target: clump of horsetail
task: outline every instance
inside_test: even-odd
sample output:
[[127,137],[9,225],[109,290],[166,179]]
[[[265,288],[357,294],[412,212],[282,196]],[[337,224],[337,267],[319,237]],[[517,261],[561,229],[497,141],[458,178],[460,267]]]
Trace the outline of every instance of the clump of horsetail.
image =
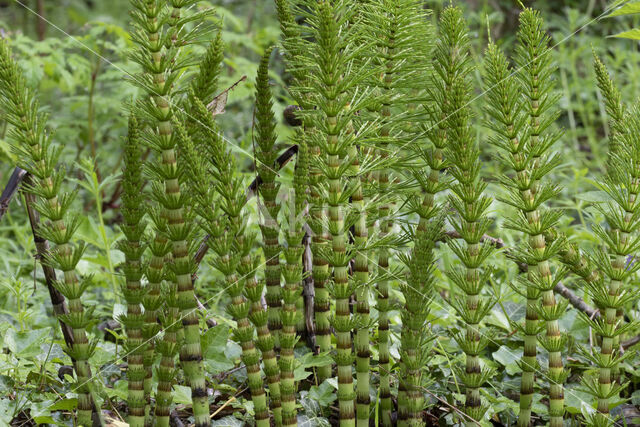
[[435,208],[430,211],[431,220],[420,229],[409,230],[411,239],[415,243],[409,255],[401,258],[407,268],[406,281],[400,285],[405,300],[401,316],[402,322],[401,340],[400,344],[401,368],[398,396],[398,426],[416,426],[423,425],[422,412],[425,402],[422,388],[424,380],[424,368],[429,360],[431,348],[430,344],[434,338],[429,329],[427,322],[435,292],[436,271],[435,244],[442,236],[444,216],[441,209]]
[[302,258],[304,251],[303,241],[305,233],[303,217],[306,213],[309,163],[309,149],[303,139],[305,134],[300,129],[297,133],[298,151],[293,180],[293,188],[290,192],[290,199],[286,234],[285,239],[287,244],[284,250],[285,264],[283,268],[283,275],[285,282],[283,293],[283,307],[282,316],[283,328],[281,338],[281,348],[280,359],[283,418],[283,426],[297,426],[294,371],[295,365],[294,348],[299,338],[296,334],[297,321],[301,313],[297,312],[297,302],[302,292],[303,270]]
[[[587,316],[583,316],[590,326],[601,338],[600,348],[597,353],[583,349],[582,353],[598,368],[598,376],[585,376],[582,381],[587,391],[597,399],[597,411],[588,418],[589,423],[599,426],[612,425],[613,421],[610,411],[611,402],[628,384],[615,379],[620,362],[630,353],[622,354],[619,350],[620,336],[636,326],[637,322],[624,323],[622,314],[625,306],[637,299],[629,290],[629,280],[637,271],[640,265],[628,261],[635,256],[640,244],[637,234],[640,223],[640,144],[638,133],[640,126],[638,115],[640,107],[637,103],[627,108],[620,103],[620,97],[603,64],[596,60],[596,73],[610,112],[613,131],[611,136],[608,173],[599,186],[609,197],[609,201],[596,206],[608,224],[607,228],[594,224],[593,231],[605,246],[591,254],[591,261],[602,273],[598,280],[586,283],[588,292],[600,311],[600,316],[593,319]],[[615,116],[617,110],[623,117]]]
[[255,130],[256,156],[257,162],[256,167],[261,181],[258,188],[260,208],[264,221],[260,224],[263,240],[263,250],[266,261],[265,276],[267,290],[266,297],[268,308],[268,326],[275,339],[276,347],[280,347],[279,342],[279,336],[282,325],[280,312],[282,303],[281,286],[280,248],[279,239],[278,216],[280,208],[277,198],[280,186],[276,179],[277,158],[278,154],[276,149],[275,118],[273,114],[271,94],[269,87],[268,72],[269,59],[272,49],[267,49],[260,64],[256,81],[256,97]]
[[122,290],[127,306],[126,315],[121,316],[119,320],[123,325],[126,332],[126,342],[128,393],[127,402],[129,410],[128,422],[133,427],[139,427],[144,426],[147,402],[145,397],[144,384],[146,373],[144,366],[144,357],[147,344],[144,339],[143,333],[144,317],[141,304],[146,291],[141,285],[144,269],[142,257],[146,247],[144,243],[144,234],[146,226],[145,215],[145,203],[143,199],[144,182],[142,176],[142,154],[138,120],[132,114],[129,119],[128,133],[125,141],[124,152],[124,166],[122,178],[122,186],[123,190],[121,210],[123,218],[121,229],[125,237],[119,243],[118,247],[124,253],[125,261],[122,266],[125,279]]
[[[230,300],[226,310],[236,323],[233,336],[242,348],[242,360],[247,369],[248,383],[254,407],[256,426],[266,427],[270,425],[266,394],[260,370],[260,356],[254,339],[255,329],[249,318],[251,304],[245,295],[247,279],[238,275],[241,266],[242,246],[238,244],[237,237],[245,234],[246,216],[244,209],[247,200],[242,180],[237,173],[235,160],[226,147],[216,123],[204,103],[191,92],[189,98],[190,110],[199,128],[193,140],[185,137],[186,147],[192,146],[190,158],[193,165],[201,170],[198,174],[199,178],[192,186],[199,205],[198,214],[201,219],[200,226],[210,235],[208,243],[216,255],[210,264],[225,276],[224,288]],[[252,275],[255,270],[251,264],[247,273]]]
[[[311,231],[312,277],[314,288],[314,321],[316,342],[320,352],[328,352],[332,349],[331,340],[330,307],[331,300],[328,287],[330,275],[328,261],[322,257],[329,243],[330,237],[327,229],[328,215],[327,207],[322,197],[324,177],[319,165],[323,163],[325,154],[313,135],[317,132],[314,117],[303,112],[313,110],[314,106],[311,92],[307,90],[307,81],[310,77],[307,64],[302,60],[309,56],[314,44],[306,42],[302,36],[306,30],[295,22],[294,14],[306,16],[317,8],[310,2],[312,8],[305,8],[305,2],[293,5],[288,0],[276,0],[276,7],[283,37],[283,44],[287,70],[293,75],[293,81],[289,88],[289,92],[296,101],[301,110],[296,116],[302,121],[305,142],[309,147],[309,189],[308,206],[309,214],[307,222]],[[317,368],[316,375],[319,383],[331,376],[332,366],[326,365]]]
[[459,8],[449,7],[443,11],[440,21],[440,36],[436,48],[436,61],[441,64],[455,74],[449,93],[449,102],[444,109],[449,147],[446,152],[451,161],[450,173],[456,181],[451,185],[452,194],[450,202],[457,215],[450,222],[462,238],[462,243],[450,239],[448,245],[457,256],[462,265],[447,272],[450,279],[465,295],[460,298],[454,294],[450,297],[451,304],[465,324],[464,332],[460,331],[453,336],[466,355],[465,367],[459,370],[458,374],[466,388],[465,413],[471,420],[466,420],[467,425],[474,425],[482,418],[488,407],[482,403],[480,389],[492,374],[492,370],[481,363],[481,356],[489,341],[481,330],[481,322],[493,307],[493,300],[481,292],[491,273],[491,269],[483,265],[495,248],[488,242],[482,240],[491,223],[486,212],[492,200],[483,194],[486,184],[480,176],[479,148],[470,123],[471,114],[468,105],[470,97],[469,75],[471,71],[468,48],[469,42],[465,21]]
[[[166,279],[169,292],[175,292],[175,298],[170,298],[167,303],[173,302],[176,306],[168,306],[166,313],[155,313],[163,316],[172,311],[179,310],[182,326],[175,329],[176,342],[182,342],[179,347],[181,364],[192,393],[195,424],[201,426],[209,423],[209,409],[200,344],[200,331],[192,280],[193,262],[191,254],[191,241],[194,230],[193,216],[188,206],[188,198],[182,191],[185,181],[183,164],[179,160],[175,130],[176,123],[175,114],[176,84],[184,68],[182,55],[185,46],[197,40],[198,26],[192,31],[187,31],[185,25],[192,20],[202,19],[208,11],[197,12],[194,16],[181,17],[181,9],[195,5],[195,0],[172,0],[166,3],[148,0],[132,0],[134,28],[133,39],[139,48],[132,53],[132,59],[141,66],[143,74],[132,80],[147,93],[147,97],[141,100],[139,111],[151,123],[144,133],[145,140],[155,153],[157,158],[155,162],[149,164],[148,170],[153,182],[151,194],[157,206],[154,218],[155,232],[149,276],[160,281],[151,283],[150,294],[160,293],[162,279]],[[173,331],[165,331],[164,339],[168,343],[158,348],[166,352],[163,356],[167,364],[171,358]],[[160,275],[160,267],[170,254],[171,265]],[[171,250],[160,260],[161,250],[166,246]],[[148,322],[152,321],[150,312]]]
[[72,329],[73,343],[70,348],[65,348],[66,353],[72,358],[77,382],[75,389],[78,398],[77,415],[77,425],[90,426],[92,422],[92,413],[94,406],[91,390],[91,369],[88,361],[94,351],[96,342],[88,340],[86,329],[92,319],[92,309],[85,309],[81,299],[83,294],[91,285],[90,278],[79,277],[75,267],[83,256],[85,245],[73,243],[72,239],[80,224],[81,216],[68,214],[76,193],[63,192],[62,187],[67,171],[57,164],[61,148],[54,145],[46,127],[47,117],[38,111],[39,106],[34,92],[28,88],[19,68],[11,57],[11,51],[5,40],[0,40],[0,103],[3,107],[5,120],[12,126],[8,133],[8,139],[17,156],[19,166],[33,177],[30,185],[25,186],[25,190],[38,198],[35,207],[45,221],[38,229],[39,237],[50,241],[55,245],[42,262],[62,272],[64,279],[53,284],[67,300],[69,313],[58,317]]
[[[584,272],[579,251],[566,242],[562,236],[556,236],[552,229],[563,212],[547,210],[544,203],[560,192],[557,187],[545,181],[544,177],[559,164],[557,156],[548,153],[561,134],[550,129],[557,116],[557,96],[553,92],[553,61],[548,47],[549,39],[542,26],[542,21],[536,13],[528,9],[521,14],[518,36],[519,44],[516,50],[517,80],[512,77],[514,73],[505,56],[492,42],[488,48],[485,63],[485,75],[489,89],[487,111],[490,117],[489,126],[497,133],[492,143],[501,149],[501,155],[511,172],[502,181],[509,193],[503,201],[517,209],[517,215],[506,222],[507,227],[523,232],[528,238],[528,243],[517,249],[515,258],[528,266],[527,279],[522,281],[524,290],[515,289],[527,299],[525,323],[519,327],[524,336],[524,352],[521,362],[522,374],[519,425],[524,426],[530,425],[536,366],[536,337],[540,329],[538,317],[546,321],[546,335],[540,338],[541,345],[549,352],[549,368],[545,376],[549,382],[549,405],[550,425],[563,425],[564,399],[563,384],[568,374],[563,368],[562,351],[566,344],[566,337],[559,329],[558,321],[566,309],[568,301],[557,304],[553,289],[562,275],[557,270],[554,277],[550,260],[559,253],[563,262],[578,273]],[[542,294],[542,302],[537,303]]]
[[280,184],[276,182],[277,164],[275,121],[268,74],[270,56],[273,49],[269,48],[265,52],[260,63],[256,80],[255,142],[256,146],[256,168],[261,181],[258,187],[259,199],[258,203],[263,215],[263,221],[260,225],[263,239],[263,248],[266,266],[264,271],[267,288],[266,296],[268,311],[265,311],[262,305],[262,296],[264,284],[255,280],[255,274],[250,272],[247,261],[251,261],[252,242],[249,238],[243,245],[244,253],[242,259],[245,266],[238,271],[242,275],[249,274],[246,288],[248,297],[253,303],[251,318],[257,329],[258,337],[257,344],[262,353],[265,366],[264,368],[269,384],[270,402],[276,425],[282,425],[282,416],[280,382],[280,371],[276,356],[275,349],[279,342],[278,337],[282,328],[281,311],[282,301],[280,255],[282,250],[279,241],[278,215],[280,211],[280,205],[277,200]]
[[353,153],[350,149],[363,130],[361,126],[355,133],[353,123],[356,112],[363,108],[367,97],[361,94],[354,95],[356,87],[367,78],[366,73],[354,68],[353,60],[360,49],[364,49],[365,45],[352,43],[357,25],[353,23],[349,2],[340,1],[334,2],[323,1],[318,3],[309,1],[304,4],[311,12],[308,17],[309,29],[315,41],[313,49],[309,49],[307,61],[309,65],[308,82],[316,109],[302,112],[314,118],[318,131],[312,135],[314,146],[319,147],[324,155],[319,166],[327,185],[324,201],[329,207],[328,229],[331,234],[331,245],[318,254],[328,261],[333,271],[332,289],[335,300],[335,312],[333,320],[337,350],[335,358],[338,372],[338,398],[341,426],[355,426],[354,390],[352,370],[353,362],[351,331],[358,325],[351,316],[349,300],[356,287],[355,281],[349,274],[349,266],[356,251],[349,241],[349,200],[358,187],[359,180],[349,179]]
[[[549,152],[562,133],[551,128],[559,114],[557,109],[558,95],[553,91],[555,83],[553,76],[555,68],[549,46],[549,39],[544,30],[542,20],[537,12],[526,8],[521,14],[515,58],[518,69],[516,76],[518,85],[514,86],[509,82],[505,84],[503,96],[516,96],[510,118],[502,120],[504,148],[508,155],[507,161],[516,176],[504,181],[511,192],[503,201],[518,209],[517,216],[508,220],[506,226],[528,235],[528,243],[518,250],[517,259],[529,266],[522,293],[527,299],[525,323],[520,329],[525,336],[524,351],[521,366],[523,370],[521,390],[519,425],[525,426],[530,424],[530,410],[533,397],[536,362],[536,337],[540,327],[538,319],[542,318],[546,324],[546,335],[540,339],[540,344],[549,352],[549,367],[545,376],[549,382],[549,413],[551,426],[563,425],[564,399],[563,384],[568,374],[563,368],[562,351],[566,345],[566,337],[559,329],[558,321],[566,309],[567,301],[557,305],[554,288],[562,274],[556,270],[555,278],[550,260],[563,249],[564,244],[561,238],[548,242],[545,236],[562,215],[562,211],[545,209],[545,203],[559,193],[559,187],[543,179],[559,164],[558,156]],[[512,72],[494,47],[496,62],[495,71],[506,75]],[[507,118],[506,105],[496,99],[493,108]],[[493,75],[489,79],[490,85],[497,76]]]
[[[373,82],[379,102],[377,110],[378,117],[376,153],[379,169],[372,174],[372,190],[375,195],[374,203],[378,208],[372,219],[377,219],[379,224],[378,238],[382,243],[390,238],[393,224],[392,214],[393,204],[398,201],[394,190],[398,180],[391,162],[395,162],[393,150],[400,150],[412,144],[416,135],[410,124],[419,118],[414,114],[407,112],[412,110],[412,106],[424,101],[425,92],[421,82],[428,77],[431,30],[426,17],[427,13],[419,2],[413,0],[385,1],[365,5],[370,28],[374,31],[375,60],[380,69]],[[378,339],[378,363],[380,396],[379,415],[381,424],[385,426],[391,425],[392,402],[391,398],[390,325],[388,313],[392,306],[389,302],[389,265],[391,253],[387,245],[381,244],[375,256],[378,270],[376,296]],[[407,382],[400,381],[398,389],[402,390]],[[413,195],[409,204],[413,205]]]

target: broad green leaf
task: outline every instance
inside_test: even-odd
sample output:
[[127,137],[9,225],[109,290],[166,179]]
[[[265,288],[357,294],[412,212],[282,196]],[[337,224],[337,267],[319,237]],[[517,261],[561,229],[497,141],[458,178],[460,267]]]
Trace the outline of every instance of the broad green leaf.
[[178,385],[175,385],[173,394],[174,398],[174,402],[180,404],[180,403],[185,404],[192,404],[191,391],[190,387]]
[[4,425],[9,425],[13,418],[15,411],[16,401],[8,399],[0,399],[0,424],[4,423]]
[[587,410],[589,413],[589,409],[594,410],[591,408],[591,404],[593,401],[593,397],[589,394],[582,390],[578,387],[567,386],[565,390],[565,405],[567,412],[573,414],[577,414],[581,413],[583,409]]
[[57,401],[47,408],[51,411],[59,410],[64,411],[71,411],[77,408],[77,398],[68,398],[61,400]]
[[640,2],[630,2],[615,10],[605,17],[609,18],[619,16],[636,14],[640,13]]
[[201,345],[204,350],[206,355],[217,352],[223,352],[227,345],[229,334],[229,330],[228,326],[222,325],[217,325],[211,328],[210,328],[202,335],[201,340]]
[[610,36],[611,37],[622,38],[636,40],[640,40],[640,29],[634,29],[627,31]]
[[501,346],[497,351],[492,354],[494,360],[505,366],[506,371],[509,375],[513,375],[520,371],[517,361],[521,358],[522,354],[522,350],[512,350],[505,346]]
[[337,399],[336,393],[334,388],[329,383],[325,381],[319,386],[312,386],[309,391],[309,397],[314,400],[318,402],[321,406],[326,407],[328,406]]
[[50,334],[51,328],[47,327],[47,328],[29,331],[19,332],[14,329],[9,329],[6,334],[5,339],[5,344],[8,349],[17,356],[25,358],[33,357],[37,355],[41,352],[40,346]]
[[0,375],[0,390],[7,390],[13,387],[14,385],[14,380],[10,377],[6,375]]
[[218,325],[206,331],[202,338],[201,342],[204,354],[204,361],[207,371],[212,374],[216,374],[233,368],[235,365],[233,358],[229,357],[226,351],[229,343],[229,327],[225,325]]

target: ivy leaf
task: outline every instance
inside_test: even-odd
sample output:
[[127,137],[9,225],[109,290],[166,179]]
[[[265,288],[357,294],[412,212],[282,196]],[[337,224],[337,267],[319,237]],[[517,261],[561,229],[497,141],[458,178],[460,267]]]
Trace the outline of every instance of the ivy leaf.
[[501,346],[497,351],[492,354],[494,360],[505,366],[506,371],[509,375],[513,375],[521,371],[517,363],[517,361],[522,357],[522,350],[512,350],[505,346]]
[[335,389],[326,381],[319,386],[312,386],[309,391],[309,397],[313,400],[317,402],[324,407],[328,407],[331,403],[335,401],[337,397],[335,393]]
[[307,368],[327,366],[331,365],[333,361],[332,357],[326,352],[314,356],[312,352],[308,352],[299,358],[299,365],[295,368],[294,373],[294,377],[295,381],[300,381],[308,377],[312,373],[308,371],[307,372]]
[[47,408],[51,411],[72,411],[76,409],[77,405],[77,398],[69,398],[57,401]]
[[231,369],[235,366],[232,358],[228,357],[227,349],[229,338],[229,330],[228,326],[222,325],[218,325],[209,329],[202,337],[202,347],[204,350],[204,361],[208,372],[215,374]]

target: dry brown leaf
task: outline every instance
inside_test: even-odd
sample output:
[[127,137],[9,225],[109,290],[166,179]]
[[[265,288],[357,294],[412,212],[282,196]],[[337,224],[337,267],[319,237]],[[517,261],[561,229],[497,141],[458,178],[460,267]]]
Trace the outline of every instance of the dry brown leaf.
[[224,113],[227,102],[228,97],[228,93],[232,90],[239,84],[247,79],[246,74],[237,81],[229,87],[215,97],[207,106],[207,107],[214,117],[215,116]]

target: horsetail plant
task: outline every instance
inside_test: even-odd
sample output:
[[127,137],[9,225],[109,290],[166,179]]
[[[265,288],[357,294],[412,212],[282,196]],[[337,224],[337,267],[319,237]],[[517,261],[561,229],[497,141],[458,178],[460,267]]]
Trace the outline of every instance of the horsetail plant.
[[[180,9],[196,4],[195,0],[173,0],[167,3],[151,0],[131,0],[134,7],[133,19],[135,30],[133,39],[139,47],[132,55],[132,59],[142,67],[143,74],[132,80],[147,93],[147,98],[141,100],[140,113],[149,120],[149,126],[144,134],[145,140],[158,157],[156,164],[149,164],[148,170],[154,181],[152,194],[159,208],[154,221],[156,234],[154,245],[163,248],[165,240],[170,248],[171,262],[163,278],[167,278],[170,293],[175,292],[175,298],[169,298],[167,303],[174,302],[177,306],[168,305],[167,314],[178,308],[183,327],[175,330],[176,344],[184,339],[179,348],[181,365],[192,392],[193,406],[196,427],[209,424],[209,409],[200,344],[200,331],[192,280],[193,262],[190,251],[192,234],[194,230],[193,216],[188,206],[188,197],[180,191],[184,183],[184,169],[178,161],[177,140],[174,134],[174,108],[175,84],[188,63],[181,53],[185,46],[196,41],[201,29],[197,26],[192,30],[186,31],[185,23],[203,18],[208,12],[197,12],[194,16],[180,17]],[[174,331],[165,331],[164,360],[170,364],[171,352],[176,346],[172,341]],[[151,262],[160,265],[158,253],[154,253]],[[167,365],[166,380],[171,369]],[[155,277],[161,278],[156,270]]]
[[465,298],[450,297],[451,304],[465,324],[465,332],[458,332],[453,336],[466,355],[466,366],[457,373],[466,387],[465,414],[470,418],[466,425],[473,425],[482,418],[487,409],[480,399],[480,389],[492,374],[492,370],[482,364],[480,357],[488,342],[480,327],[481,322],[493,305],[492,299],[482,295],[482,290],[492,270],[482,267],[495,248],[481,239],[492,222],[485,214],[492,200],[482,194],[487,186],[480,176],[479,149],[472,132],[468,102],[470,95],[469,74],[471,70],[468,53],[469,40],[462,12],[459,8],[449,7],[444,10],[440,19],[440,35],[435,49],[436,73],[441,66],[446,74],[455,76],[448,91],[448,102],[443,107],[445,126],[443,130],[447,133],[448,147],[446,154],[451,163],[450,173],[456,181],[451,185],[452,195],[449,200],[457,215],[451,222],[456,231],[461,234],[464,244],[450,239],[449,246],[463,265],[446,272],[452,282],[465,293]]
[[640,109],[637,103],[627,109],[620,104],[619,96],[603,64],[596,58],[596,69],[600,85],[611,113],[624,111],[622,119],[613,114],[611,118],[614,130],[610,144],[609,171],[599,186],[608,196],[610,201],[596,207],[608,223],[608,230],[598,224],[593,224],[593,232],[606,245],[603,249],[594,251],[591,255],[591,261],[603,273],[596,281],[586,282],[587,290],[600,310],[600,316],[594,319],[583,316],[588,323],[601,338],[599,352],[581,351],[598,369],[598,377],[586,376],[582,380],[587,391],[597,399],[597,412],[586,419],[590,425],[601,426],[613,425],[613,419],[609,413],[612,399],[625,389],[627,384],[619,381],[615,382],[614,376],[621,361],[628,357],[629,353],[623,354],[619,351],[619,337],[637,325],[637,321],[625,324],[622,315],[625,306],[637,299],[629,290],[629,279],[638,271],[638,264],[629,262],[640,246],[638,231],[640,224],[640,206],[638,198],[640,191],[640,141],[638,137],[640,122],[637,117]]
[[267,290],[266,297],[268,308],[268,326],[275,339],[275,346],[279,348],[279,336],[282,325],[280,310],[282,305],[281,284],[281,271],[279,254],[280,250],[279,240],[278,217],[280,206],[276,201],[280,186],[276,181],[276,162],[278,155],[276,148],[275,119],[272,109],[271,93],[269,87],[268,72],[269,58],[273,49],[269,48],[265,52],[259,67],[256,82],[256,110],[255,117],[257,170],[261,181],[258,188],[259,200],[262,204],[261,209],[264,215],[264,222],[261,227],[264,255],[266,260],[265,277]]
[[612,80],[604,63],[594,54],[594,66],[598,87],[603,95],[605,100],[605,106],[609,121],[609,144],[610,161],[612,161],[612,157],[620,153],[616,145],[618,134],[624,132],[624,118],[626,106],[621,102],[621,94]]
[[[253,303],[251,317],[257,329],[258,335],[257,344],[263,355],[265,373],[268,379],[271,405],[276,425],[282,425],[282,416],[280,384],[280,371],[276,356],[276,347],[279,347],[279,334],[282,327],[281,312],[282,301],[280,255],[282,251],[279,242],[278,214],[281,208],[276,199],[280,185],[276,182],[277,152],[275,148],[276,137],[275,130],[275,119],[272,109],[272,104],[268,73],[269,67],[269,59],[272,51],[269,47],[265,52],[260,63],[256,80],[256,104],[255,119],[256,133],[255,142],[257,146],[256,155],[256,168],[261,181],[258,190],[260,196],[259,203],[263,203],[264,223],[260,224],[263,240],[263,250],[265,258],[265,276],[267,287],[266,298],[269,311],[265,311],[262,305],[262,290],[264,285],[252,279],[247,288],[247,294]],[[243,260],[251,256],[252,242],[247,239]],[[240,269],[240,274],[244,275],[245,269]]]
[[[369,3],[367,10],[371,28],[376,29],[376,58],[382,71],[375,79],[373,84],[377,89],[376,94],[379,98],[378,138],[376,152],[381,169],[372,174],[376,202],[378,206],[377,217],[379,224],[379,240],[385,242],[392,234],[392,206],[398,201],[393,190],[397,185],[397,178],[389,161],[393,154],[389,152],[395,149],[399,150],[410,144],[415,136],[409,129],[411,121],[416,119],[415,114],[406,113],[411,104],[423,102],[418,96],[425,92],[420,86],[428,76],[431,32],[421,3],[413,0],[385,1]],[[388,312],[393,308],[389,301],[389,282],[385,277],[389,272],[390,251],[387,245],[380,245],[376,258],[378,270],[377,286],[378,342],[380,394],[379,414],[381,425],[391,426],[392,399],[390,385],[391,364],[389,319]],[[399,381],[399,391],[408,383]]]
[[[599,88],[605,99],[606,110],[609,117],[609,126],[610,130],[609,141],[609,163],[615,161],[615,156],[619,155],[620,151],[615,144],[618,139],[624,140],[624,133],[625,131],[624,120],[626,105],[621,102],[621,95],[610,76],[606,67],[597,56],[594,55],[594,66]],[[623,323],[623,311],[621,307],[616,314],[618,322]],[[618,370],[617,365],[612,372],[615,381],[617,380]],[[614,348],[618,348],[619,344],[619,336],[614,338]],[[617,177],[615,173],[609,175],[613,178]],[[615,166],[609,165],[609,169]]]
[[[562,352],[566,345],[566,337],[559,329],[558,321],[566,310],[568,302],[557,304],[553,289],[563,273],[556,271],[555,278],[550,261],[563,248],[563,239],[546,242],[545,234],[554,226],[563,214],[562,210],[550,210],[545,208],[544,204],[559,193],[560,189],[543,178],[560,163],[559,156],[548,152],[563,133],[551,127],[559,116],[557,105],[560,96],[554,92],[555,81],[552,76],[556,69],[549,45],[550,37],[545,33],[543,21],[537,12],[526,8],[521,14],[515,58],[519,71],[516,75],[524,99],[523,112],[526,119],[526,133],[519,138],[523,148],[525,170],[510,181],[512,190],[505,202],[519,210],[518,217],[507,220],[507,227],[520,231],[528,235],[528,243],[516,257],[529,266],[527,279],[525,283],[527,303],[526,321],[523,330],[525,337],[525,352],[522,359],[523,379],[521,394],[521,409],[519,425],[529,425],[528,407],[532,406],[530,400],[533,393],[533,384],[528,382],[536,366],[535,335],[537,318],[542,318],[546,324],[546,334],[539,342],[549,352],[549,364],[546,376],[549,382],[549,407],[550,425],[559,426],[563,425],[564,407],[563,384],[569,373],[563,369]],[[516,174],[520,168],[513,162]],[[542,298],[541,304],[537,302],[540,294]]]
[[124,167],[122,181],[123,190],[121,211],[124,220],[121,228],[125,238],[120,241],[118,246],[125,256],[125,261],[122,266],[125,278],[122,290],[127,306],[127,313],[119,319],[125,328],[126,334],[127,368],[128,390],[129,424],[133,427],[143,427],[145,422],[146,406],[144,384],[146,373],[144,366],[144,360],[146,345],[143,334],[144,317],[141,304],[146,291],[142,286],[141,281],[144,271],[142,257],[146,247],[144,243],[144,234],[146,226],[143,193],[144,182],[142,176],[142,152],[137,118],[131,114],[124,150]]
[[351,332],[358,324],[351,316],[349,300],[355,289],[355,281],[349,277],[349,266],[357,250],[348,242],[349,218],[349,199],[360,185],[360,180],[349,180],[353,152],[350,148],[363,131],[363,126],[355,133],[353,125],[355,113],[365,106],[366,97],[357,91],[358,85],[367,78],[367,73],[355,68],[355,58],[366,48],[366,44],[354,45],[355,33],[358,27],[351,21],[353,17],[347,1],[332,2],[323,1],[319,2],[307,2],[306,6],[312,11],[307,17],[311,34],[315,40],[314,49],[308,49],[309,58],[308,85],[312,90],[313,102],[318,109],[302,113],[314,117],[318,132],[312,133],[313,145],[320,148],[325,157],[321,159],[320,169],[326,181],[324,201],[329,207],[329,220],[328,227],[331,234],[331,245],[319,255],[328,261],[333,271],[332,289],[335,302],[335,313],[332,324],[335,332],[337,352],[335,358],[338,371],[338,396],[341,426],[355,426],[354,395],[352,368],[353,362]]
[[298,145],[298,151],[293,181],[293,189],[289,191],[293,201],[289,202],[288,227],[285,238],[287,244],[284,250],[285,264],[283,270],[283,275],[285,282],[283,293],[283,310],[282,314],[283,328],[281,339],[281,348],[280,359],[283,418],[283,426],[297,426],[294,370],[295,366],[294,349],[297,341],[296,330],[297,318],[301,315],[297,311],[297,301],[302,292],[303,271],[302,258],[304,250],[303,241],[305,234],[303,217],[306,213],[308,196],[307,192],[309,164],[309,149],[304,142],[304,131],[298,130],[296,138]]
[[[523,232],[528,238],[528,243],[519,248],[515,258],[529,267],[527,279],[522,281],[525,291],[515,289],[527,299],[526,319],[524,325],[519,327],[525,336],[523,357],[520,365],[523,371],[522,377],[519,426],[529,425],[536,366],[536,337],[539,331],[538,316],[546,320],[546,335],[540,338],[541,345],[549,352],[549,368],[546,377],[549,381],[549,404],[550,426],[563,426],[564,404],[563,384],[568,374],[563,368],[562,351],[566,344],[566,337],[559,329],[558,320],[566,310],[568,300],[558,305],[553,290],[561,276],[559,271],[553,276],[550,260],[561,251],[566,261],[579,271],[580,267],[576,259],[579,255],[558,236],[548,241],[546,237],[563,213],[545,209],[544,203],[559,193],[559,188],[542,180],[559,162],[559,157],[547,153],[561,134],[549,129],[557,117],[556,103],[558,98],[553,92],[553,65],[546,35],[540,18],[534,11],[527,9],[520,16],[519,44],[517,48],[518,80],[511,78],[514,73],[504,55],[492,42],[486,53],[485,74],[489,89],[487,113],[494,120],[488,124],[498,135],[491,141],[501,150],[503,160],[509,167],[512,174],[502,180],[509,193],[503,201],[519,210],[516,216],[507,220],[507,227]],[[537,301],[541,293],[542,297],[541,306]]]
[[402,324],[400,352],[401,362],[400,382],[398,393],[398,426],[418,426],[423,425],[422,412],[424,406],[423,379],[423,372],[430,356],[430,344],[435,337],[431,334],[427,322],[435,292],[436,271],[435,243],[441,239],[443,230],[444,218],[443,211],[438,206],[430,210],[431,220],[414,229],[408,230],[414,244],[410,254],[401,258],[407,268],[406,281],[400,285],[405,300],[401,316]]
[[63,273],[64,279],[53,284],[68,301],[69,314],[60,315],[62,322],[72,327],[73,345],[64,349],[73,361],[77,383],[75,387],[78,399],[77,424],[83,426],[92,426],[92,414],[94,407],[94,399],[92,395],[92,378],[89,360],[95,349],[96,341],[89,341],[86,330],[92,319],[93,308],[84,309],[81,297],[91,285],[91,278],[79,277],[76,268],[84,253],[85,245],[72,243],[73,236],[80,225],[80,217],[69,215],[69,210],[77,193],[62,192],[62,187],[67,171],[57,164],[62,148],[54,145],[51,134],[47,132],[47,117],[38,111],[39,105],[34,92],[28,88],[18,66],[11,57],[11,50],[5,40],[0,40],[0,103],[4,111],[4,119],[13,126],[8,133],[10,143],[19,160],[19,166],[34,178],[25,190],[38,198],[35,207],[45,221],[38,229],[39,236],[56,244],[41,262]]

